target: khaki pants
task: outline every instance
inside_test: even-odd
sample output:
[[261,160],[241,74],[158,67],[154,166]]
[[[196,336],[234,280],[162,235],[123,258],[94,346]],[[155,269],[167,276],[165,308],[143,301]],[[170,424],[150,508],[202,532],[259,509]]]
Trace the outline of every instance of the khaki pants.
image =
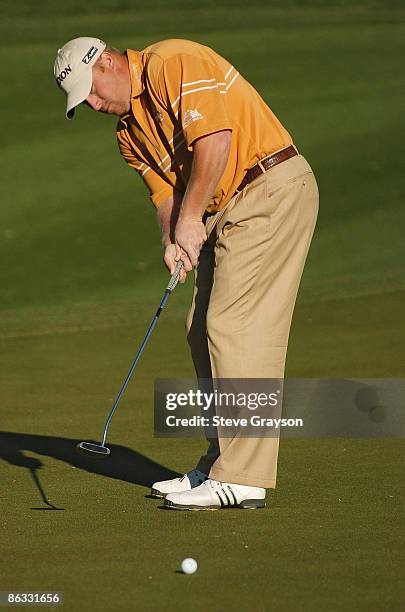
[[[256,179],[235,196],[223,210],[207,216],[205,223],[209,238],[203,247],[196,272],[193,300],[187,320],[187,334],[197,375],[201,378],[283,378],[288,340],[292,316],[301,277],[317,218],[319,195],[316,180],[310,166],[303,156],[298,155],[279,164]],[[270,488],[275,488],[279,439],[266,437],[258,438],[224,438],[210,439],[207,453],[200,460],[196,467],[218,481]]]

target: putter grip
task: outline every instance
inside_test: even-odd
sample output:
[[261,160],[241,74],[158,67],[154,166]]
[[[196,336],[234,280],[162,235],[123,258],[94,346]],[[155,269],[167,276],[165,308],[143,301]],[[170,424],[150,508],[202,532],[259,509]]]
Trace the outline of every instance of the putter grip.
[[167,287],[167,291],[173,291],[177,284],[179,279],[180,272],[183,266],[184,265],[182,260],[179,260],[176,266],[175,270],[170,279],[169,283]]

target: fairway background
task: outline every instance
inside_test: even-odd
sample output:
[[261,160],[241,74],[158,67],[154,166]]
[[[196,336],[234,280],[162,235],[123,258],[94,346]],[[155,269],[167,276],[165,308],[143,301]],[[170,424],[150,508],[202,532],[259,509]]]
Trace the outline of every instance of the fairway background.
[[[399,77],[403,72],[405,11],[400,2],[241,2],[190,2],[68,1],[63,3],[18,1],[0,2],[1,118],[0,244],[1,430],[28,436],[0,439],[1,533],[0,590],[65,590],[65,610],[164,609],[222,610],[233,607],[245,610],[401,610],[403,603],[400,482],[403,477],[403,443],[391,440],[284,441],[281,450],[278,488],[263,513],[165,513],[145,497],[149,477],[189,469],[204,446],[201,441],[152,439],[153,382],[156,377],[191,377],[193,373],[184,336],[184,320],[191,294],[191,281],[174,292],[111,427],[111,442],[135,451],[125,456],[114,473],[98,474],[70,454],[68,441],[98,437],[104,418],[167,283],[154,213],[141,181],[120,158],[114,136],[115,119],[79,109],[73,122],[64,119],[65,100],[53,82],[52,65],[56,50],[69,39],[81,35],[99,36],[118,48],[140,48],[165,37],[189,38],[213,47],[237,66],[269,103],[315,171],[321,195],[320,214],[293,321],[287,367],[288,376],[367,377],[402,377],[405,365],[403,311],[405,284],[403,134],[404,86]],[[182,557],[195,556],[201,565],[198,575],[188,578],[175,573]],[[32,476],[36,468],[49,501],[65,511],[35,512],[31,508],[45,506]]]

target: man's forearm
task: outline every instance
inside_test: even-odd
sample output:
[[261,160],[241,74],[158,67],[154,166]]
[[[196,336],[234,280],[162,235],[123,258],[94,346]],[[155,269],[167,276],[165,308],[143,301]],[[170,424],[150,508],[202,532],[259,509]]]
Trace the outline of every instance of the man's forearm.
[[198,260],[201,249],[208,236],[202,218],[204,212],[211,201],[228,161],[231,141],[231,133],[229,129],[200,138],[194,143],[193,152],[193,161],[191,173],[176,225],[175,232],[175,242],[186,254],[193,267],[198,266]]
[[228,160],[231,140],[231,131],[227,130],[212,134],[199,139],[195,142],[193,150],[193,163],[190,177],[181,208],[181,217],[200,219],[210,202],[215,192],[217,186],[223,174]]
[[156,212],[159,226],[161,230],[162,238],[162,243],[164,247],[175,242],[174,235],[175,228],[180,210],[183,195],[176,191],[175,194],[169,198],[158,207]]
[[183,216],[200,220],[212,197],[225,169],[229,155],[231,136],[231,131],[223,131],[198,139],[194,146],[194,153],[192,169],[185,196],[176,191],[173,197],[169,198],[157,208],[157,217],[162,235],[162,246],[175,242],[174,233],[180,211]]

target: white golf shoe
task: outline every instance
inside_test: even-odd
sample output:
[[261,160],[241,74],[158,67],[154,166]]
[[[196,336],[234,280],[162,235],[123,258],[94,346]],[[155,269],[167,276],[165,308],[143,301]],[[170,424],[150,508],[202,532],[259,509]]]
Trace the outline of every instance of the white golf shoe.
[[207,475],[195,469],[181,477],[168,480],[156,482],[152,485],[151,491],[151,495],[157,498],[164,498],[168,493],[184,492],[188,491],[195,487],[197,487],[205,481],[208,477]]
[[220,482],[212,479],[208,479],[200,485],[187,491],[170,493],[165,497],[164,507],[168,509],[181,510],[212,510],[224,508],[256,509],[260,508],[264,508],[266,504],[265,499],[266,492],[264,488],[254,487],[236,484]]

